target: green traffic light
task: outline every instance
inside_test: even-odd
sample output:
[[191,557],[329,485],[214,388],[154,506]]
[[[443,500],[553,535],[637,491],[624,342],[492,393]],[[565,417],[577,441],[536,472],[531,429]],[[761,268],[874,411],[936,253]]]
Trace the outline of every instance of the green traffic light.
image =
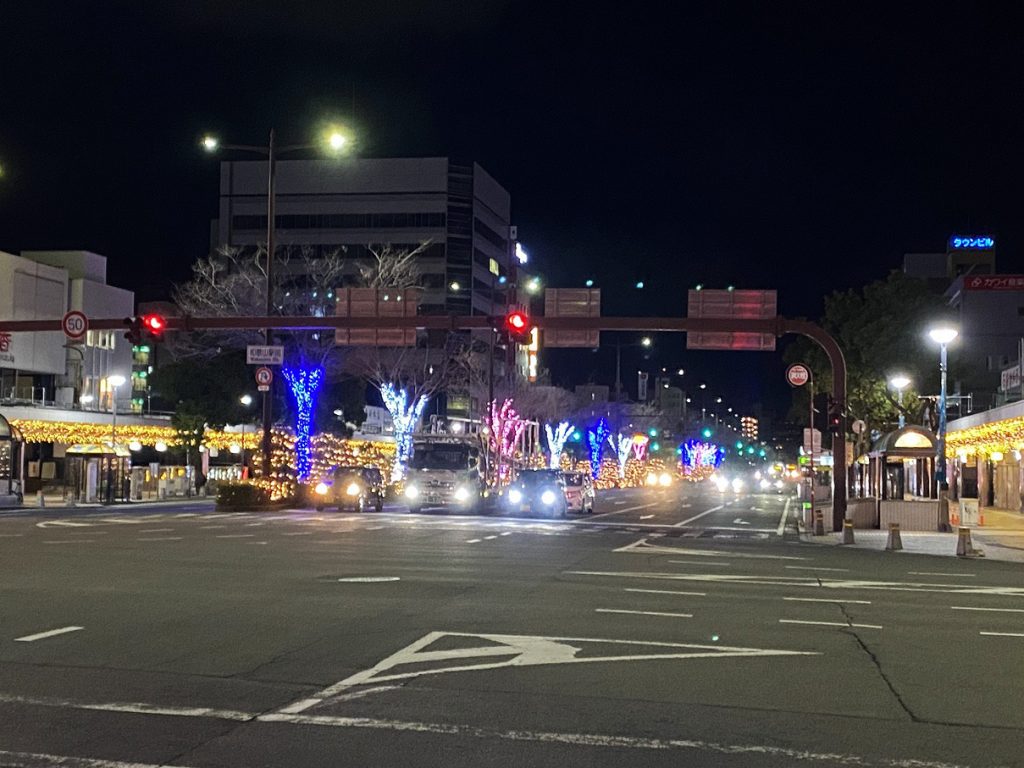
[[656,437],[658,433],[657,429],[655,428],[651,428],[648,433],[650,437]]
[[705,428],[702,432],[703,437],[708,438],[710,438],[713,434],[711,429],[709,428]]
[[742,441],[737,441],[736,444],[736,449],[741,451],[743,449],[743,445]]

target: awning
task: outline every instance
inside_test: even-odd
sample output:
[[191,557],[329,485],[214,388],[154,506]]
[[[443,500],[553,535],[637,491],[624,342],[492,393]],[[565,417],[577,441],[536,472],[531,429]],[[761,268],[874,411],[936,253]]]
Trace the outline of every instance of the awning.
[[70,456],[74,455],[81,456],[115,456],[119,458],[130,458],[131,454],[130,450],[126,447],[120,444],[113,446],[106,444],[75,444],[67,448],[65,453]]

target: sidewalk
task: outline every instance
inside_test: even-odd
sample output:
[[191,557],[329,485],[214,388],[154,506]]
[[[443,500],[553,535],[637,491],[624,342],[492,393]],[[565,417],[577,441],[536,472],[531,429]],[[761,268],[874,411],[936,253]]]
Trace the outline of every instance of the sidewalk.
[[7,510],[62,509],[129,509],[135,507],[208,503],[212,506],[215,502],[215,496],[177,496],[161,499],[157,498],[128,501],[121,501],[108,504],[97,502],[78,502],[72,505],[60,494],[44,494],[42,507],[39,503],[37,493],[25,497],[23,504],[19,506],[0,507]]
[[[1024,563],[1024,514],[987,507],[984,511],[985,526],[970,527],[974,549],[983,551],[984,559]],[[956,557],[958,534],[955,530],[949,533],[931,532],[901,531],[902,551],[913,554],[923,554]],[[846,548],[884,550],[888,539],[888,531],[859,529],[854,532],[855,544],[842,546]],[[823,536],[814,536],[800,521],[800,541],[822,545],[840,546],[841,533],[827,533]]]

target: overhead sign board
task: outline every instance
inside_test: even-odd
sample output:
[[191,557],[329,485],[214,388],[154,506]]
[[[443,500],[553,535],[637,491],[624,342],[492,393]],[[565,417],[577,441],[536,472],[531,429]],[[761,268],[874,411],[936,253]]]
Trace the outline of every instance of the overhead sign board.
[[283,365],[284,350],[283,346],[269,346],[247,345],[247,364],[254,365]]
[[[378,318],[382,319],[412,317],[417,316],[419,297],[419,288],[398,289],[344,288],[336,292],[335,316],[355,318]],[[335,333],[335,344],[347,346],[368,346],[391,347],[416,346],[416,328],[338,328]]]
[[[777,315],[777,292],[773,290],[728,290],[694,289],[688,292],[687,314],[689,318],[728,319],[774,319]],[[774,351],[776,346],[775,335],[753,332],[687,332],[687,349],[721,350]]]
[[1021,387],[1021,374],[1020,365],[1018,364],[1002,371],[1001,375],[1000,390],[1004,392]]
[[965,277],[963,285],[965,291],[1024,291],[1024,275],[974,275]]
[[949,238],[949,248],[952,250],[971,249],[982,250],[987,250],[995,247],[995,239],[989,236],[971,236],[955,235]]
[[786,379],[789,384],[794,387],[798,387],[803,386],[809,382],[811,378],[811,373],[808,367],[800,363],[790,365],[786,372]]
[[77,310],[73,310],[64,314],[62,321],[62,329],[66,337],[76,342],[86,336],[88,329],[88,320],[86,316],[83,312]]
[[[568,289],[549,289],[545,289],[545,303],[544,316],[554,318],[558,317],[571,318],[599,318],[601,313],[601,292],[599,288]],[[555,330],[544,330],[544,347],[576,348],[597,348],[600,344],[600,330]]]
[[822,435],[820,430],[815,429],[803,428],[803,448],[805,453],[816,454],[821,453],[822,449],[822,445],[821,441]]

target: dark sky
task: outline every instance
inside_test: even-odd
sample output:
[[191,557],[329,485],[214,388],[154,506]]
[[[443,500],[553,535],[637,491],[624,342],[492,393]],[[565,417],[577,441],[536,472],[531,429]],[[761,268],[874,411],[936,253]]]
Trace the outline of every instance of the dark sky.
[[[66,2],[9,0],[0,12],[4,53],[0,103],[0,249],[87,248],[110,256],[111,282],[136,289],[140,299],[161,298],[206,248],[217,195],[217,164],[197,151],[196,139],[209,128],[236,142],[261,142],[272,125],[284,140],[307,141],[316,121],[330,114],[353,124],[364,156],[452,155],[476,159],[510,190],[521,237],[552,283],[578,284],[591,275],[603,286],[608,309],[636,312],[637,293],[607,289],[645,279],[644,312],[683,312],[688,285],[778,287],[782,312],[815,316],[827,291],[861,285],[900,265],[903,252],[939,250],[953,231],[996,235],[1002,271],[1021,271],[1024,43],[1020,19],[996,4],[781,2],[576,3],[482,0],[461,3],[208,0],[201,2]],[[736,355],[700,359],[668,352],[657,363],[707,366],[720,388],[735,388]]]

